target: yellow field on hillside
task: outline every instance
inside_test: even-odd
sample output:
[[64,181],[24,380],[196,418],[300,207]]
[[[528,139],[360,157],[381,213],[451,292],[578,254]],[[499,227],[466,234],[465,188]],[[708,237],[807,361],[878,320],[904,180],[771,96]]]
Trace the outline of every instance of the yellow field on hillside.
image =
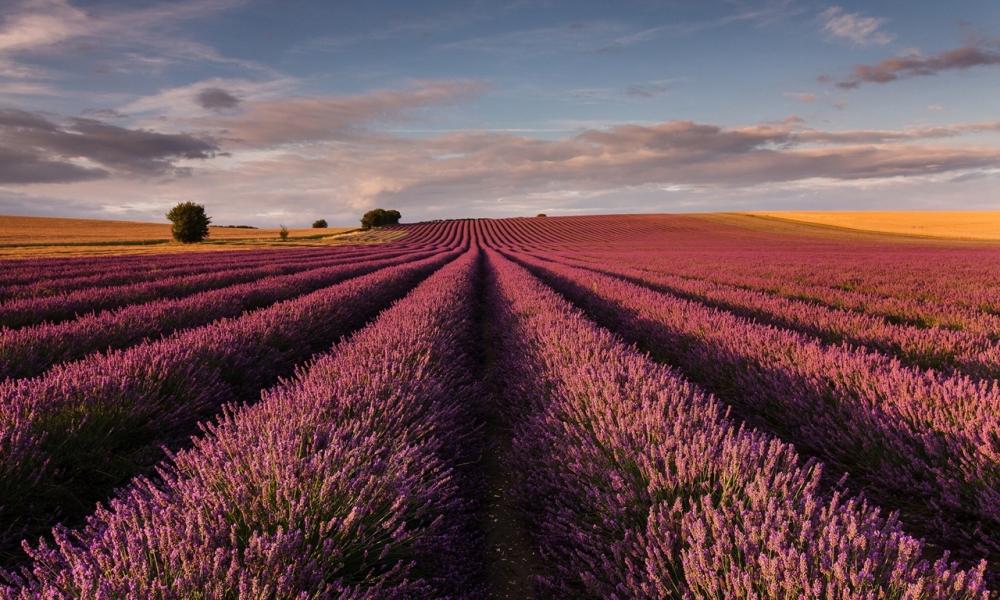
[[955,239],[1000,240],[1000,211],[884,211],[826,212],[815,211],[797,212],[776,211],[744,213],[750,215],[854,230]]
[[290,229],[288,242],[279,241],[279,229],[245,229],[218,227],[210,227],[210,234],[206,242],[198,244],[182,244],[172,241],[169,224],[102,220],[11,216],[0,216],[0,258],[178,252],[237,249],[260,247],[291,247],[333,245],[349,243],[377,243],[383,240],[370,236],[363,239],[337,239],[355,230],[351,228],[304,229]]

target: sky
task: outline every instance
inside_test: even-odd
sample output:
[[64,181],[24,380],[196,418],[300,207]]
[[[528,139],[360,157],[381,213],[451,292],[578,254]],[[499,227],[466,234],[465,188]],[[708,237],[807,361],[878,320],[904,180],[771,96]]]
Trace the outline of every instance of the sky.
[[776,210],[1000,210],[1000,4],[995,0],[823,2],[800,0],[393,2],[224,0],[118,1],[62,0],[0,0],[0,214],[161,221],[172,205],[189,200],[204,205],[214,224],[303,227],[322,217],[332,226],[353,226],[369,208],[398,209],[406,222],[445,218],[628,213]]

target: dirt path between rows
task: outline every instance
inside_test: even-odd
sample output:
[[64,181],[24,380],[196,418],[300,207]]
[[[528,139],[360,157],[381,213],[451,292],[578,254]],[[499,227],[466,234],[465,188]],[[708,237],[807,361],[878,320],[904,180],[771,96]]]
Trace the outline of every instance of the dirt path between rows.
[[512,480],[502,458],[510,451],[510,432],[500,423],[495,414],[487,420],[485,432],[486,444],[483,461],[488,489],[484,495],[482,518],[486,535],[485,578],[489,588],[489,597],[497,599],[533,599],[537,597],[531,576],[542,574],[539,558],[532,547],[530,536],[519,516],[519,512],[513,500]]
[[503,382],[496,379],[494,350],[496,346],[491,334],[485,277],[481,265],[479,287],[480,295],[476,318],[480,326],[479,360],[483,385],[479,408],[484,437],[484,451],[481,461],[486,488],[483,492],[480,519],[485,536],[484,577],[488,599],[538,599],[532,575],[544,575],[542,563],[533,547],[530,534],[521,517],[515,499],[514,482],[507,465],[512,445],[512,432],[503,415],[502,400],[497,390],[503,389]]

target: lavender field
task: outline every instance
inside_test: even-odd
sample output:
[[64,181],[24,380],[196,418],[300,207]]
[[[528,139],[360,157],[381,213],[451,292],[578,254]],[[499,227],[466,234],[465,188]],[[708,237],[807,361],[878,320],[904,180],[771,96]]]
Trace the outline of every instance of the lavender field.
[[619,216],[459,220],[397,226],[407,235],[391,243],[323,248],[1,261],[0,273],[0,598],[346,598],[986,599],[1000,591],[1000,254],[992,244],[829,232],[807,227],[775,231],[693,216]]

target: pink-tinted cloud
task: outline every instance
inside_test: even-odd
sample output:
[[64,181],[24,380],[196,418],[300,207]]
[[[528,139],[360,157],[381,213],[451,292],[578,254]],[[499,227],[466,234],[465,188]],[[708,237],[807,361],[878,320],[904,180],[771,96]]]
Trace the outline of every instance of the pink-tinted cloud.
[[807,104],[815,102],[819,98],[816,94],[810,93],[806,93],[784,92],[783,96],[791,98]]
[[109,4],[78,8],[67,0],[20,0],[0,3],[0,77],[29,81],[44,81],[47,73],[35,63],[22,61],[27,57],[56,54],[72,49],[107,47],[118,49],[118,55],[111,63],[98,66],[96,72],[107,74],[114,71],[157,70],[176,62],[213,62],[239,66],[257,71],[271,73],[270,69],[252,61],[233,59],[221,55],[213,48],[186,38],[178,29],[181,23],[206,17],[245,4],[248,0],[182,0],[122,7]]
[[651,126],[626,125],[549,140],[509,133],[463,132],[425,140],[373,134],[329,146],[311,156],[291,152],[241,164],[238,179],[229,171],[215,179],[228,188],[236,178],[247,195],[260,194],[253,188],[274,189],[275,205],[309,207],[311,203],[335,201],[349,211],[386,203],[428,215],[447,206],[466,206],[520,197],[526,203],[542,197],[580,198],[647,189],[726,189],[734,191],[752,187],[814,181],[881,181],[950,173],[959,174],[1000,167],[1000,150],[992,147],[932,144],[931,140],[1000,129],[998,122],[900,131],[861,130],[826,132],[805,127],[799,119],[791,118],[781,122],[731,128],[686,121],[674,121]]
[[358,128],[376,121],[383,122],[404,119],[412,111],[424,108],[451,104],[480,95],[489,88],[484,83],[472,81],[417,81],[411,90],[379,90],[352,96],[328,96],[290,99],[267,102],[248,103],[242,115],[197,119],[193,121],[198,126],[225,130],[228,138],[239,145],[258,146],[323,141],[354,138],[358,135]]
[[854,89],[865,83],[886,83],[912,77],[937,75],[940,71],[955,70],[963,70],[978,66],[1000,65],[1000,52],[989,47],[977,46],[965,46],[952,50],[946,51],[934,56],[911,56],[885,59],[874,65],[859,64],[854,67],[851,75],[845,79],[836,83],[836,87],[843,89]]
[[30,0],[21,4],[6,15],[0,27],[0,54],[13,51],[37,49],[51,46],[66,39],[80,35],[87,31],[90,26],[90,20],[84,11],[73,7],[63,0]]
[[[404,180],[409,172],[414,181],[386,187],[402,191],[412,186],[458,186],[469,189],[495,186],[495,190],[544,189],[555,184],[589,189],[652,184],[685,184],[715,186],[735,186],[819,178],[848,180],[893,177],[1000,165],[1000,150],[987,147],[951,147],[890,143],[954,134],[950,131],[904,132],[845,132],[789,131],[785,125],[765,125],[730,129],[689,122],[672,122],[650,127],[622,126],[606,131],[588,131],[573,137],[549,141],[510,135],[466,135],[437,140],[433,152],[449,151],[459,157],[435,162],[408,152],[415,161],[415,168],[394,171]],[[799,147],[819,143],[835,147]],[[392,152],[382,154],[381,159],[391,159]]]

